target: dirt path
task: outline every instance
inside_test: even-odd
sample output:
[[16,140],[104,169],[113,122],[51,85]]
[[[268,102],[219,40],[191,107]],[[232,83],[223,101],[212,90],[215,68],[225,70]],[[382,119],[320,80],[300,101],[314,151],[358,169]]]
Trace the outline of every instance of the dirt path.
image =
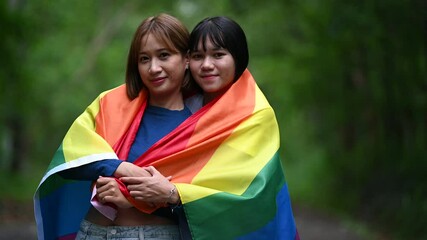
[[328,214],[302,207],[293,207],[294,215],[296,223],[301,240],[364,240],[368,238],[362,236],[362,235],[351,229],[342,221],[337,218],[332,216]]

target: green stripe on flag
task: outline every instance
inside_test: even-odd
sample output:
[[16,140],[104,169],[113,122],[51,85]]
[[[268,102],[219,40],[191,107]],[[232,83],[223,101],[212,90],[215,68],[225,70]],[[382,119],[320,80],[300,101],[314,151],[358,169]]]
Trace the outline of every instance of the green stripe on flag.
[[[222,192],[185,204],[184,206],[194,239],[210,239],[213,235],[218,239],[229,239],[244,235],[259,229],[264,226],[275,217],[277,209],[276,204],[276,196],[285,183],[284,175],[277,151],[273,157],[257,176],[245,192],[240,196]],[[256,206],[257,212],[252,212],[253,206]]]
[[[45,196],[58,189],[62,186],[68,183],[73,182],[73,180],[68,180],[64,179],[56,174],[54,174],[45,180],[40,188],[38,193],[40,198],[42,198]],[[58,149],[55,153],[53,158],[48,168],[46,173],[53,169],[53,168],[65,163],[65,158],[63,152],[63,145],[61,144]]]
[[63,151],[63,144],[61,144],[55,153],[52,160],[51,161],[49,166],[48,167],[47,171],[49,171],[53,168],[62,164],[65,163],[65,159]]

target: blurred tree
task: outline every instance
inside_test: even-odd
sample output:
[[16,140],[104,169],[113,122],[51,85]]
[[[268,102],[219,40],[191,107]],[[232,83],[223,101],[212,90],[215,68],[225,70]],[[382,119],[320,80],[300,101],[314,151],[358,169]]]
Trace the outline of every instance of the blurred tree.
[[299,1],[294,10],[299,13],[294,20],[300,22],[299,30],[303,47],[291,52],[293,66],[305,66],[306,73],[292,82],[293,101],[300,110],[305,112],[309,124],[314,126],[315,140],[325,151],[324,163],[316,183],[322,194],[314,190],[316,204],[320,205],[324,204],[369,218],[399,232],[401,237],[426,237],[424,231],[425,219],[414,224],[413,219],[422,219],[427,213],[426,191],[427,181],[424,175],[427,164],[425,160],[427,141],[427,66],[426,1]]
[[2,57],[0,60],[1,69],[0,74],[1,83],[0,92],[1,103],[0,108],[1,115],[0,120],[0,135],[2,143],[1,148],[1,157],[0,166],[4,167],[10,171],[15,173],[21,170],[25,162],[28,158],[29,145],[31,141],[27,136],[28,126],[25,119],[33,113],[31,108],[28,104],[34,97],[32,90],[32,84],[27,77],[30,73],[26,71],[25,60],[28,56],[31,43],[35,36],[31,30],[31,21],[28,21],[26,13],[22,8],[22,2],[18,1],[2,1],[0,4],[0,21],[3,25],[0,29],[0,50]]

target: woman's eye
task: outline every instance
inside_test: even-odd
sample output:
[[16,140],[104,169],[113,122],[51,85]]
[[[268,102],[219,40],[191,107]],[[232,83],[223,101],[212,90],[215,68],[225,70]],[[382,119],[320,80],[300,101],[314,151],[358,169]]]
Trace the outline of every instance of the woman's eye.
[[150,59],[146,56],[140,56],[139,61],[139,62],[144,63],[148,61]]
[[170,55],[170,54],[166,52],[162,52],[161,54],[160,52],[159,58],[162,59],[167,59]]
[[213,54],[214,58],[220,58],[225,55],[225,53],[219,52],[217,53],[215,53]]
[[200,54],[192,54],[191,57],[192,59],[197,60],[202,59],[202,55]]

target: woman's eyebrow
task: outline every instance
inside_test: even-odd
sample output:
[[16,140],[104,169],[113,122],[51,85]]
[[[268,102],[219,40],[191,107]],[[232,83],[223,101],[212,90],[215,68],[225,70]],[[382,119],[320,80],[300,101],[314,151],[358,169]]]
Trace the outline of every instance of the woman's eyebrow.
[[[155,52],[169,51],[173,51],[168,48],[159,48],[161,49],[156,49]],[[148,52],[144,51],[140,51],[139,54],[145,54]]]

